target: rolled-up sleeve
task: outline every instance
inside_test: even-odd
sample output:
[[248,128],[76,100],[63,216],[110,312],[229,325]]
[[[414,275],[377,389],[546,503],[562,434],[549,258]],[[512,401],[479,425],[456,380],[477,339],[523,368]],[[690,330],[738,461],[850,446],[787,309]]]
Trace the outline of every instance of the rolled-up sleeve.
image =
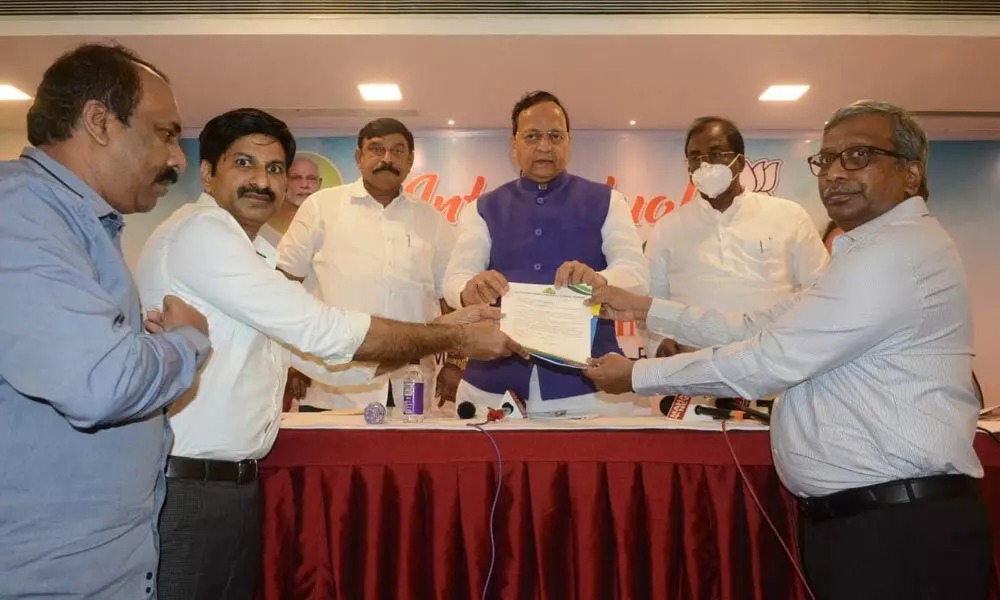
[[0,191],[0,196],[8,200],[0,226],[0,361],[0,376],[21,394],[50,404],[76,428],[93,428],[141,418],[163,408],[189,388],[209,348],[209,340],[195,329],[183,328],[166,334],[150,335],[134,331],[113,298],[99,284],[97,270],[86,249],[63,220],[25,184]]
[[374,380],[379,364],[375,362],[353,361],[333,365],[321,362],[310,355],[302,354],[287,346],[283,346],[287,354],[286,359],[290,366],[312,379],[332,387],[345,386],[356,386],[369,384]]
[[272,338],[318,358],[330,365],[350,361],[367,334],[371,318],[368,314],[331,307],[315,299],[299,284],[291,281],[261,261],[243,232],[208,213],[192,218],[179,229],[167,259],[167,269],[184,298],[186,289],[192,298],[209,304],[232,318],[251,326]]

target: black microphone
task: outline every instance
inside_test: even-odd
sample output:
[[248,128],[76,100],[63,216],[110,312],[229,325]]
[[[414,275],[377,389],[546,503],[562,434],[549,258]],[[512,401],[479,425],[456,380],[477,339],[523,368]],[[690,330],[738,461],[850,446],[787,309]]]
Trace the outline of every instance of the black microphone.
[[724,410],[743,410],[747,407],[751,406],[751,403],[741,398],[716,398],[714,403],[715,407]]
[[668,416],[672,405],[676,398],[676,396],[664,396],[659,402],[659,409],[662,415]]
[[695,404],[694,410],[696,415],[706,415],[722,419],[727,419],[731,417],[731,410],[722,409],[700,404]]
[[695,405],[695,415],[707,415],[719,419],[743,418],[743,416],[752,417],[765,423],[769,423],[770,419],[769,415],[760,411],[748,408],[744,408],[733,411],[731,410],[717,408],[704,405]]
[[462,401],[457,406],[457,414],[460,419],[473,419],[476,415],[476,406],[472,402],[466,401]]

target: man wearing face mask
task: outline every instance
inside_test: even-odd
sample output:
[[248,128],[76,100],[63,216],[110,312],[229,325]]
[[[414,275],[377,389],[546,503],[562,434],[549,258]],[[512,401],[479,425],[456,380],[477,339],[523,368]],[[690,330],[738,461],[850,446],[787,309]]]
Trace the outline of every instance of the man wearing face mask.
[[[566,172],[572,142],[568,115],[556,95],[538,90],[521,98],[512,109],[510,149],[521,171],[520,177],[482,196],[476,203],[463,209],[459,237],[446,275],[445,298],[452,307],[497,303],[507,290],[508,281],[559,286],[582,283],[598,287],[611,284],[641,293],[648,289],[649,275],[626,198],[604,184],[589,181]],[[503,394],[511,389],[527,402],[529,412],[549,412],[619,414],[641,410],[631,402],[600,393],[578,371],[556,367],[547,362],[518,359],[488,362],[470,361],[456,399],[482,405],[497,406]],[[620,352],[613,323],[601,322],[596,333],[593,347],[594,357],[607,352]]]
[[[358,134],[355,158],[361,177],[353,183],[322,190],[306,199],[279,245],[278,268],[299,282],[311,273],[315,275],[318,297],[330,304],[408,322],[425,322],[441,315],[443,276],[454,241],[451,225],[432,206],[403,193],[402,186],[414,163],[414,137],[407,127],[395,118],[379,118],[365,125]],[[402,370],[395,370],[363,385],[330,386],[314,380],[300,406],[302,411],[364,407],[373,401],[391,405],[402,398]],[[421,363],[429,399],[434,397],[437,368],[433,357],[425,357]]]
[[[651,293],[652,297],[721,310],[758,310],[776,303],[815,281],[825,268],[828,256],[815,226],[804,209],[797,203],[745,189],[739,177],[746,164],[744,138],[731,121],[718,117],[704,117],[696,120],[688,131],[685,143],[685,164],[699,196],[657,223],[652,232],[646,250],[651,272]],[[663,339],[644,331],[649,355],[664,356]]]
[[753,312],[723,312],[630,294],[606,286],[592,298],[610,318],[640,318],[661,334],[705,349],[689,354],[632,363],[609,354],[586,371],[602,389],[645,393],[758,397],[781,393],[770,423],[774,464],[784,485],[799,498],[801,555],[805,574],[817,598],[828,600],[984,600],[993,572],[993,536],[980,486],[983,469],[973,445],[980,406],[971,374],[973,331],[969,288],[956,246],[920,196],[927,167],[928,141],[919,123],[904,109],[882,101],[860,101],[839,109],[826,123],[819,153],[807,158],[830,218],[844,231],[834,242],[830,266],[815,284],[777,305]]
[[288,181],[285,199],[273,216],[260,230],[259,235],[271,245],[277,247],[302,203],[311,195],[320,189],[323,181],[317,164],[314,159],[306,155],[298,155],[288,169],[287,177]]

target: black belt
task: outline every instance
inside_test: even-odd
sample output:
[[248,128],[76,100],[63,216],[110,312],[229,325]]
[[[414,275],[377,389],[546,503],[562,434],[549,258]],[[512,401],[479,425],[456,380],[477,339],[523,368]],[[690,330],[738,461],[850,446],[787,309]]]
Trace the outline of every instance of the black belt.
[[980,480],[964,475],[941,475],[923,478],[896,481],[860,488],[847,490],[822,497],[799,499],[799,506],[807,518],[814,522],[819,522],[849,517],[874,509],[926,500],[939,500],[978,495],[980,491]]
[[167,477],[202,481],[225,482],[240,484],[254,483],[258,478],[258,460],[251,459],[235,462],[201,459],[194,459],[174,456],[170,456],[167,461],[166,472]]

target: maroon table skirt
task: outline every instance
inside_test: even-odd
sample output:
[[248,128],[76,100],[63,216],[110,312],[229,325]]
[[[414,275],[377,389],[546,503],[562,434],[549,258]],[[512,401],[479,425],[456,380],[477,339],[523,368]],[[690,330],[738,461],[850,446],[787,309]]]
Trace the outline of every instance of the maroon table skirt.
[[[501,490],[494,522],[495,559],[491,568],[490,512],[496,487],[497,463],[494,448],[484,434],[474,431],[284,430],[262,468],[264,557],[261,597],[267,600],[480,599],[489,575],[488,599],[663,599],[802,600],[807,598],[778,540],[749,496],[721,433],[659,430],[492,431],[503,457]],[[796,523],[794,502],[780,485],[772,463],[767,432],[730,432],[730,438],[755,490],[785,541],[795,553]],[[987,470],[984,486],[996,536],[1000,540],[1000,447],[981,434],[975,444]]]

